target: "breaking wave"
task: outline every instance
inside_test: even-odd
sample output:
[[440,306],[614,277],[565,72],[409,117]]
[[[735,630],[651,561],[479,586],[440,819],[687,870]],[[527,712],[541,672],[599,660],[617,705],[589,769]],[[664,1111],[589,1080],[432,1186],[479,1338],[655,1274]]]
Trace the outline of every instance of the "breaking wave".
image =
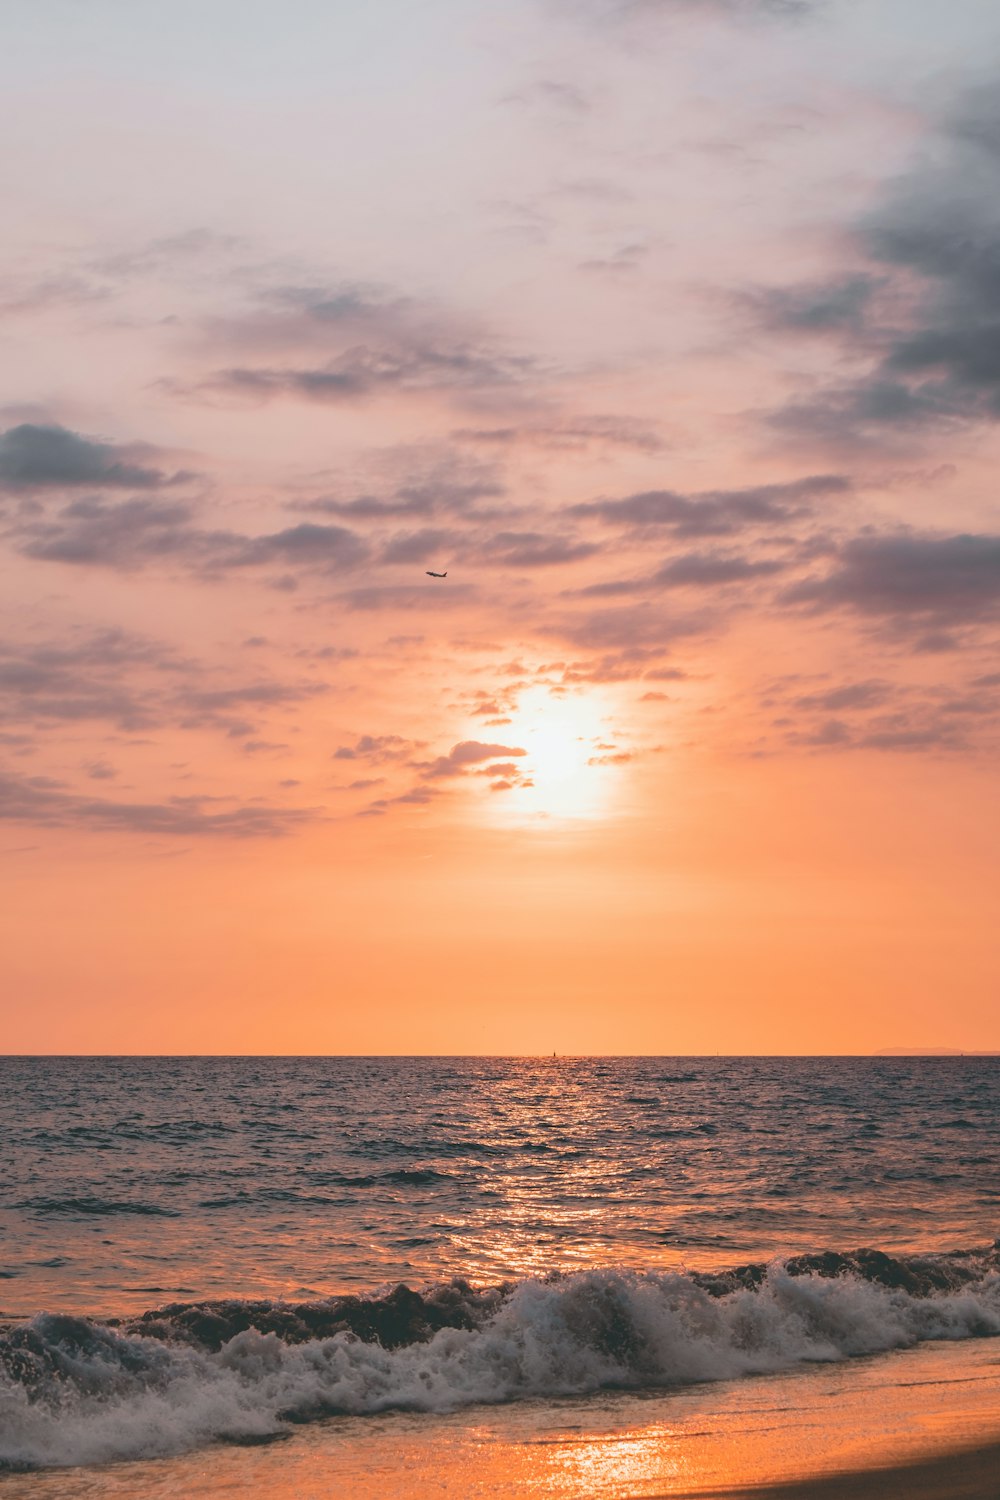
[[894,1258],[876,1250],[808,1255],[711,1274],[595,1270],[476,1289],[459,1280],[418,1292],[402,1286],[377,1295],[302,1302],[224,1300],[168,1306],[134,1319],[101,1323],[46,1313],[0,1332],[0,1467],[23,1469],[172,1455],[212,1441],[259,1442],[283,1436],[291,1425],[340,1414],[368,1414],[387,1410],[446,1411],[470,1404],[592,1392],[606,1387],[662,1387],[777,1372],[811,1361],[832,1361],[908,1347],[922,1341],[1000,1335],[1000,1250]]

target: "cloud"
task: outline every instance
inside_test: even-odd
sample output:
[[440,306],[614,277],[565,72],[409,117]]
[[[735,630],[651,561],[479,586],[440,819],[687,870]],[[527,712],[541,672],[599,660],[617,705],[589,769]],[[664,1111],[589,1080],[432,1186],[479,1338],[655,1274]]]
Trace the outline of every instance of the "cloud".
[[795,700],[795,706],[800,709],[821,710],[828,712],[838,712],[848,709],[865,709],[880,705],[891,695],[892,689],[888,683],[876,680],[868,680],[844,685],[815,694],[802,695]]
[[191,659],[179,656],[161,643],[118,629],[94,632],[67,643],[8,643],[0,646],[0,723],[41,731],[74,724],[107,723],[130,733],[173,727],[216,730],[235,740],[255,734],[260,715],[296,706],[328,690],[326,683],[314,681],[231,681],[232,674],[223,686],[216,685],[210,671]]
[[640,418],[602,414],[595,414],[528,423],[511,426],[455,429],[451,435],[455,440],[500,449],[521,447],[545,449],[557,452],[586,452],[596,447],[617,447],[650,453],[661,452],[665,444],[655,423]]
[[85,498],[68,503],[54,519],[28,522],[12,533],[22,538],[20,549],[24,555],[39,560],[81,565],[99,565],[124,569],[138,568],[153,559],[161,560],[189,553],[196,533],[191,526],[192,508],[185,504],[144,499],[110,502],[95,498]]
[[[708,616],[668,614],[662,605],[653,606],[644,603],[613,609],[604,609],[571,615],[557,625],[550,626],[550,633],[585,649],[600,652],[605,663],[612,664],[617,675],[603,680],[622,680],[627,676],[639,675],[639,668],[665,652],[678,640],[707,631],[714,621]],[[602,680],[593,676],[587,680]]]
[[285,399],[337,405],[352,405],[386,395],[442,394],[458,397],[519,390],[545,374],[535,358],[512,351],[475,320],[457,314],[432,300],[399,295],[384,287],[348,283],[330,287],[318,285],[274,286],[259,291],[238,316],[207,320],[201,327],[201,349],[209,372],[189,380],[161,379],[159,388],[181,398],[254,404]]
[[376,735],[364,734],[359,737],[353,746],[342,745],[333,752],[333,760],[349,760],[363,759],[375,765],[408,758],[420,746],[420,742],[412,741],[397,735]]
[[[507,491],[493,467],[460,460],[449,459],[443,462],[424,463],[425,473],[417,480],[411,479],[382,493],[370,493],[343,499],[334,496],[294,502],[289,508],[305,513],[332,515],[348,520],[363,521],[402,518],[425,518],[440,514],[453,515],[482,514],[476,502],[502,497]],[[409,463],[420,462],[414,456]]]
[[765,708],[779,704],[783,712],[771,722],[788,745],[815,750],[904,752],[973,750],[994,742],[1000,719],[1000,694],[972,686],[966,688],[901,679],[894,681],[873,678],[845,682],[802,693],[800,679],[793,677],[768,685],[758,699]]
[[255,803],[217,810],[211,799],[174,797],[161,802],[120,802],[79,796],[44,777],[20,777],[0,773],[0,820],[51,827],[189,837],[215,836],[242,839],[281,837],[319,818],[318,809],[273,807]]
[[447,610],[457,610],[468,603],[474,591],[470,586],[456,583],[450,578],[439,585],[435,580],[427,579],[416,585],[375,585],[346,590],[337,596],[349,610],[363,612],[428,610],[437,614]]
[[310,523],[302,523],[273,533],[255,537],[229,537],[224,534],[209,535],[209,543],[215,545],[218,554],[212,560],[212,567],[240,568],[292,562],[335,569],[352,566],[363,560],[367,552],[366,544],[352,531],[344,527]]
[[511,760],[525,756],[527,752],[521,748],[475,741],[464,741],[455,745],[447,755],[439,757],[423,767],[423,774],[428,779],[446,778],[461,775],[471,766],[484,761]]
[[874,297],[883,282],[871,274],[857,273],[839,277],[826,282],[806,283],[791,287],[758,288],[747,295],[746,302],[764,325],[774,330],[807,334],[824,334],[846,330],[861,332]]
[[155,489],[191,478],[192,474],[181,471],[172,474],[137,460],[156,452],[146,444],[115,445],[84,437],[61,426],[23,423],[0,434],[0,487],[21,490],[91,486],[139,489]]
[[752,528],[787,524],[811,513],[819,501],[849,493],[853,487],[849,478],[839,474],[817,474],[786,482],[728,490],[707,491],[692,495],[668,490],[643,491],[618,499],[602,499],[569,506],[568,513],[577,518],[593,517],[605,524],[640,533],[666,529],[679,537],[725,536]]
[[665,21],[680,15],[745,19],[764,18],[792,20],[801,19],[820,9],[826,0],[551,0],[554,9],[575,19],[584,19],[607,24],[637,23]]
[[507,94],[500,102],[504,104],[519,104],[545,108],[573,116],[587,115],[592,109],[590,98],[574,84],[548,79],[540,79],[513,93]]
[[743,556],[717,553],[690,553],[666,560],[652,575],[630,580],[610,581],[588,586],[578,591],[581,596],[620,596],[676,588],[716,588],[769,576],[786,569],[788,563],[771,559],[754,560]]
[[367,556],[367,545],[349,528],[306,521],[273,533],[251,536],[224,530],[207,530],[195,524],[195,511],[186,504],[141,498],[115,502],[89,497],[70,502],[53,517],[23,522],[9,532],[23,555],[37,560],[132,571],[159,563],[175,563],[202,575],[277,565],[329,571],[353,567]]
[[472,344],[455,343],[387,350],[357,345],[319,366],[294,367],[238,366],[218,370],[186,394],[202,392],[223,394],[258,403],[284,396],[331,404],[355,401],[387,390],[414,391],[471,391],[511,386],[524,380],[533,372],[531,359],[502,355]]
[[500,532],[483,540],[476,549],[478,560],[489,565],[522,568],[537,568],[562,565],[590,557],[600,549],[595,544],[567,537],[528,531],[530,532]]
[[586,272],[619,276],[635,272],[640,269],[649,252],[649,247],[641,243],[628,243],[607,257],[589,259],[579,263],[578,269]]
[[[174,680],[186,664],[159,644],[120,629],[97,631],[71,644],[17,644],[10,642],[0,645],[0,721],[34,724],[108,721],[129,732],[148,727],[158,719],[164,673],[168,692],[175,691]],[[139,671],[142,681],[129,683],[128,675]],[[151,673],[157,686],[151,690],[148,679]]]
[[[866,375],[820,390],[812,399],[795,401],[772,415],[772,421],[784,431],[833,443],[886,440],[894,433],[1000,418],[1000,106],[994,85],[968,91],[914,164],[891,184],[882,202],[855,226],[858,246],[869,268],[819,285],[768,291],[758,305],[786,327],[841,329],[848,353],[875,359]],[[880,287],[893,295],[875,296]]]
[[419,564],[437,557],[444,546],[454,544],[455,532],[431,528],[424,528],[415,532],[398,534],[390,539],[384,546],[379,560],[385,564]]
[[206,688],[188,683],[169,698],[164,706],[178,713],[181,728],[192,729],[209,727],[223,729],[231,739],[242,739],[255,732],[257,722],[245,718],[247,711],[281,708],[306,701],[327,691],[327,684],[318,682],[258,681],[248,683]]
[[371,803],[358,814],[359,817],[372,817],[384,815],[387,810],[395,806],[428,806],[441,794],[438,788],[425,785],[418,785],[394,797],[377,799]]
[[1000,536],[994,534],[941,536],[907,532],[854,537],[839,549],[833,569],[823,576],[804,579],[786,589],[782,597],[786,603],[807,605],[817,610],[846,609],[869,615],[894,617],[924,625],[928,619],[961,622],[994,617],[1000,610]]

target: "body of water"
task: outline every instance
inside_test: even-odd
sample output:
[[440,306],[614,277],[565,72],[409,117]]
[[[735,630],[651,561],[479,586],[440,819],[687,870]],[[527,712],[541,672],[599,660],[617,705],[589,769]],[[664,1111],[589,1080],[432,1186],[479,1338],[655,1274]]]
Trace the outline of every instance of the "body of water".
[[441,1412],[474,1402],[719,1380],[999,1331],[1000,1059],[501,1059],[9,1058],[0,1060],[0,1110],[5,1147],[0,1216],[0,1460],[9,1466],[83,1463],[182,1452],[209,1440],[267,1440],[312,1417],[403,1409]]

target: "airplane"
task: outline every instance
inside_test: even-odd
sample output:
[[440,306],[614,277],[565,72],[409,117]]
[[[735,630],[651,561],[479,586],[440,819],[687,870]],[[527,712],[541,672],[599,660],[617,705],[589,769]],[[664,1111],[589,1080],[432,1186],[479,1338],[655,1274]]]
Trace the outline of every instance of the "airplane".
[[440,578],[442,579],[447,577],[447,571],[443,572],[435,572],[430,570],[426,570],[426,575],[435,578]]

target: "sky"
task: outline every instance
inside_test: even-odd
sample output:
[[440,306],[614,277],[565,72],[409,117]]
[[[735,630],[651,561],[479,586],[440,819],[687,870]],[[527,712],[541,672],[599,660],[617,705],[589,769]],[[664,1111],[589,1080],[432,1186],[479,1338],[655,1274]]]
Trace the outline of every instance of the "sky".
[[6,0],[0,16],[0,189],[5,207],[0,290],[0,1050],[63,1053],[862,1053],[896,1046],[1000,1049],[996,927],[1000,638],[1000,9],[987,0],[406,0]]

